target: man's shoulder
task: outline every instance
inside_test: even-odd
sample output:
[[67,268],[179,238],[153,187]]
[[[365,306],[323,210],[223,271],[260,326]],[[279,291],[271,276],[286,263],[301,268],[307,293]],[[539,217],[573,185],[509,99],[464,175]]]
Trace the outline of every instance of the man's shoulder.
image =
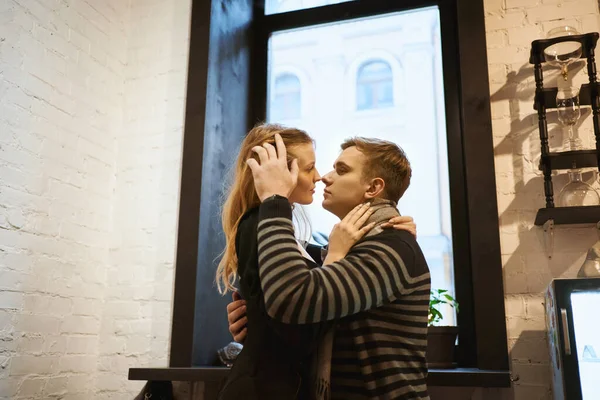
[[410,232],[403,230],[398,230],[391,228],[387,228],[376,234],[363,238],[356,246],[357,249],[361,248],[365,249],[382,250],[396,253],[402,260],[404,264],[411,267],[411,275],[418,275],[429,272],[426,259],[415,237]]
[[378,242],[392,247],[393,248],[398,249],[408,247],[412,249],[421,249],[415,237],[409,232],[405,230],[400,230],[392,228],[380,229],[382,228],[375,228],[379,231],[374,234],[365,236],[360,242],[366,243],[371,242],[376,243]]

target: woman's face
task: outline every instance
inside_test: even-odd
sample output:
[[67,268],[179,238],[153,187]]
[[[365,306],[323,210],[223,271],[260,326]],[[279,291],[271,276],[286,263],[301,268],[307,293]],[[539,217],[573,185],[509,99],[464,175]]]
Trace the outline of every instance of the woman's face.
[[299,170],[298,181],[296,186],[289,198],[290,202],[305,205],[312,203],[315,190],[315,183],[321,179],[321,177],[315,167],[315,152],[312,144],[307,143],[293,147],[293,154],[297,159]]

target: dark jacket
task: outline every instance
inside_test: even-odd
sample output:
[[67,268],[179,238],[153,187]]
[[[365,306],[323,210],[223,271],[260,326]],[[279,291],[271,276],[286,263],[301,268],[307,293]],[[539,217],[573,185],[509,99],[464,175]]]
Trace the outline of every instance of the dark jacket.
[[259,278],[257,244],[258,207],[246,213],[240,222],[236,238],[236,249],[238,260],[239,289],[247,304],[248,331],[243,349],[237,358],[219,395],[219,400],[266,400],[270,399],[279,400],[306,399],[309,383],[310,359],[325,328],[324,324],[288,325],[271,319],[267,314]]

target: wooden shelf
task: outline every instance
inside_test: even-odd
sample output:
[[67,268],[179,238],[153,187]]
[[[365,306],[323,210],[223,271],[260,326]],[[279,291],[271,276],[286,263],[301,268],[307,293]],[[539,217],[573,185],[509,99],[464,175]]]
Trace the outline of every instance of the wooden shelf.
[[[482,370],[474,368],[457,368],[455,369],[429,369],[427,380],[428,386],[457,386],[480,387],[510,387],[510,371],[488,370]],[[222,367],[192,367],[190,368],[129,368],[129,380],[156,381],[190,381],[219,382],[226,378],[230,368]]]
[[[555,152],[550,152],[548,157],[551,170],[562,170],[583,168],[592,167],[598,167],[597,160],[596,150],[581,150],[577,151]],[[540,159],[539,169],[542,170],[542,160]]]
[[555,44],[565,42],[579,42],[582,46],[582,54],[581,58],[587,58],[589,53],[589,49],[594,49],[600,35],[596,32],[584,34],[579,35],[565,36],[549,39],[542,39],[534,40],[531,45],[530,57],[529,61],[531,64],[540,63],[545,63],[544,52],[545,49]]
[[[538,104],[543,104],[548,109],[556,109],[556,97],[558,92],[558,88],[553,87],[551,88],[546,88],[542,89],[541,94],[539,100],[534,102],[534,110],[538,110]],[[587,106],[591,105],[591,97],[590,84],[586,83],[581,85],[579,95],[580,106]],[[596,83],[596,87],[599,92],[600,90],[600,83]]]
[[556,225],[567,224],[575,224],[598,223],[600,220],[600,206],[579,206],[577,207],[566,207],[542,208],[538,210],[535,221],[535,225],[540,226],[549,220],[552,219]]
[[155,368],[129,368],[128,380],[157,381],[190,381],[219,382],[226,378],[230,369],[226,367],[214,367],[208,366],[206,367],[183,367],[177,368],[173,367]]
[[598,99],[600,92],[600,84],[597,80],[597,74],[594,50],[600,37],[600,33],[593,32],[580,35],[563,36],[549,39],[534,40],[531,45],[529,62],[535,66],[533,70],[536,86],[536,90],[533,107],[537,112],[541,151],[540,168],[544,175],[544,193],[547,207],[538,210],[534,224],[540,226],[551,220],[557,225],[562,224],[584,224],[600,222],[600,206],[570,207],[554,207],[552,174],[552,170],[564,170],[600,167],[598,157],[599,148],[583,150],[550,153],[548,143],[549,137],[548,132],[547,109],[556,109],[556,99],[558,88],[544,88],[544,76],[543,66],[546,62],[544,51],[549,47],[563,42],[577,42],[581,44],[581,58],[586,59],[588,83],[581,86],[579,94],[580,106],[591,106],[593,127],[596,142],[600,141],[600,103]]

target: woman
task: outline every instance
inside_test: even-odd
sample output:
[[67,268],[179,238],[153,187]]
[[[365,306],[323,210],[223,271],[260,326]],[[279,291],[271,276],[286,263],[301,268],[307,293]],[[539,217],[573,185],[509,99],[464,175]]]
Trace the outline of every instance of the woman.
[[[233,181],[223,208],[222,222],[226,240],[225,250],[217,271],[217,283],[222,294],[234,289],[234,281],[238,276],[241,293],[246,303],[245,312],[249,328],[242,351],[237,358],[225,384],[219,395],[219,400],[240,399],[308,399],[310,359],[329,324],[288,325],[272,320],[266,313],[263,295],[259,279],[257,245],[258,207],[260,203],[255,191],[251,171],[245,161],[255,156],[253,148],[267,144],[275,145],[274,137],[278,132],[286,146],[289,165],[299,169],[297,186],[288,198],[292,204],[311,204],[316,184],[321,178],[315,166],[314,142],[305,131],[269,124],[263,124],[252,129],[243,142],[236,162]],[[371,214],[368,206],[362,205],[353,210],[331,233],[329,246],[337,248],[336,254],[344,253],[372,227],[361,227]],[[319,267],[299,243],[299,249],[313,267]]]

